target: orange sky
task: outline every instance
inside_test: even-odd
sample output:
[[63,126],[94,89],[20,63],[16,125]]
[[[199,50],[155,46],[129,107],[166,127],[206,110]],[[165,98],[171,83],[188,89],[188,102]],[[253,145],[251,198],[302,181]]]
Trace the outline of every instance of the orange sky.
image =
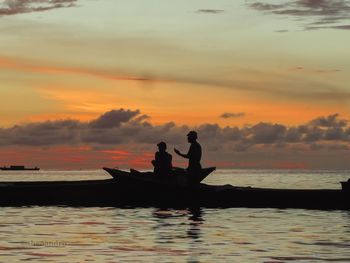
[[[20,74],[29,78],[27,87],[23,87],[36,96],[33,104],[45,100],[48,104],[46,109],[30,114],[31,101],[28,101],[29,113],[25,115],[20,114],[12,116],[7,120],[3,120],[3,125],[10,125],[20,121],[44,120],[54,118],[75,118],[84,120],[91,119],[108,110],[117,107],[139,109],[152,117],[152,122],[159,124],[171,121],[188,124],[213,123],[218,123],[222,125],[241,125],[255,123],[260,121],[281,122],[288,124],[296,124],[331,113],[342,113],[343,117],[348,117],[348,105],[344,102],[323,100],[313,101],[311,96],[304,98],[302,96],[291,99],[287,97],[296,95],[283,94],[283,90],[277,90],[276,95],[271,91],[266,92],[247,88],[226,87],[222,84],[203,84],[171,79],[148,79],[135,76],[114,74],[107,72],[81,68],[70,68],[47,65],[13,58],[4,57],[0,58],[0,67],[10,74]],[[10,95],[5,97],[6,93],[5,88],[2,98],[8,107],[15,106],[18,96]],[[237,113],[241,111],[245,115],[238,118],[223,119],[219,116],[226,112]],[[265,82],[274,81],[273,77],[266,75],[261,81],[262,86]],[[254,74],[247,74],[247,83],[251,77],[251,83],[256,82]],[[22,111],[18,108],[14,113]],[[243,73],[240,77],[244,77]]]
[[[336,114],[339,120],[350,119],[350,63],[349,34],[346,26],[348,18],[339,6],[331,4],[324,6],[310,5],[307,1],[263,1],[259,4],[254,1],[177,1],[173,3],[155,0],[140,3],[123,1],[81,1],[62,1],[64,8],[57,8],[48,1],[35,1],[26,2],[14,0],[12,5],[5,3],[0,8],[0,129],[52,120],[72,119],[87,123],[114,109],[138,110],[148,116],[147,122],[160,127],[166,123],[175,122],[178,128],[182,125],[197,126],[210,123],[225,127],[251,127],[261,122],[282,124],[287,127],[303,125],[316,118]],[[252,161],[253,154],[241,159],[239,163],[259,163],[259,157]],[[286,165],[302,166],[300,161],[280,160]],[[335,22],[316,27],[322,20]],[[129,151],[127,144],[123,149],[108,149],[113,150]],[[238,163],[231,160],[222,160],[223,163]],[[316,158],[310,157],[310,162],[317,162]],[[319,8],[324,9],[322,14],[318,13]],[[268,5],[272,2],[280,5]],[[147,148],[146,153],[154,149]]]

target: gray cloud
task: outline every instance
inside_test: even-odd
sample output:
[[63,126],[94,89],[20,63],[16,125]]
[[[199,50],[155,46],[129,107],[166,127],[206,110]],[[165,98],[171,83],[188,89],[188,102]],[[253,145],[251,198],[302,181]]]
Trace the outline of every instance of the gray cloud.
[[253,0],[251,1],[247,1],[248,6],[253,9],[269,14],[290,16],[298,18],[298,20],[305,20],[306,23],[305,30],[311,30],[327,28],[332,29],[341,29],[346,30],[350,29],[349,25],[344,25],[343,23],[350,19],[350,1],[346,0],[287,0],[280,4],[272,4],[266,1],[257,1]]
[[[88,124],[93,128],[110,128],[119,127],[122,123],[129,122],[131,119],[140,114],[140,110],[131,111],[133,110],[127,110],[122,109],[118,110],[112,110],[108,112],[105,113],[95,120],[92,121]],[[143,119],[138,119],[141,120]]]
[[301,140],[303,133],[298,128],[294,127],[291,127],[286,131],[285,136],[285,142],[288,143],[293,143],[301,141]]
[[188,148],[186,134],[192,129],[197,130],[203,149],[203,161],[205,165],[211,164],[219,166],[228,164],[253,167],[274,167],[275,163],[282,162],[288,160],[301,164],[309,164],[317,168],[331,168],[348,167],[348,154],[343,151],[349,151],[350,141],[350,127],[347,121],[342,119],[336,114],[317,118],[301,125],[291,126],[280,124],[262,122],[254,125],[241,127],[230,126],[222,127],[217,124],[204,124],[193,127],[176,124],[172,122],[160,125],[155,125],[149,122],[147,117],[138,110],[130,110],[121,109],[110,111],[91,121],[65,120],[57,120],[41,122],[35,122],[13,126],[8,128],[0,128],[0,151],[11,148],[26,149],[26,147],[40,149],[48,149],[63,146],[76,147],[79,156],[79,146],[87,146],[91,149],[91,156],[97,155],[102,151],[112,149],[122,149],[132,153],[133,157],[152,152],[156,150],[156,143],[163,141],[168,142],[169,153],[174,146],[185,152]]
[[70,144],[75,143],[79,141],[79,134],[82,129],[84,125],[80,122],[75,120],[59,120],[55,121],[50,121],[34,123],[30,123],[21,125],[16,125],[10,128],[6,129],[0,129],[0,145],[18,145],[37,146],[41,146],[63,144]]
[[274,32],[281,33],[285,33],[289,32],[289,30],[283,29],[281,30],[277,30]]
[[226,119],[231,118],[236,118],[243,117],[247,114],[243,113],[245,112],[233,113],[226,112],[222,114],[221,113],[220,118],[222,118]]
[[76,6],[77,0],[6,0],[0,4],[0,16],[14,15],[23,13],[40,12],[61,8],[72,7]]
[[339,114],[334,114],[324,117],[320,117],[302,125],[291,127],[281,124],[265,123],[261,122],[255,125],[244,127],[221,127],[217,124],[203,124],[196,127],[181,126],[171,122],[161,125],[152,125],[139,110],[130,110],[121,109],[110,111],[89,122],[84,122],[76,120],[61,120],[41,122],[36,122],[18,125],[8,128],[0,128],[0,146],[35,146],[39,147],[57,145],[91,145],[95,147],[109,147],[121,144],[138,144],[153,145],[162,140],[174,145],[186,145],[185,134],[191,129],[197,130],[201,141],[207,146],[209,150],[222,149],[226,151],[245,151],[259,147],[274,147],[286,149],[292,145],[303,145],[308,148],[315,149],[323,144],[335,143],[339,145],[348,145],[350,141],[350,127],[347,121],[339,118]]
[[219,14],[224,12],[224,10],[218,9],[201,9],[197,10],[198,13],[202,13],[213,14]]
[[321,128],[314,126],[316,127],[307,127],[305,131],[305,133],[303,139],[306,142],[314,142],[321,141],[324,135],[324,130],[321,129]]
[[325,117],[320,117],[313,120],[309,123],[315,126],[326,127],[343,127],[347,126],[347,120],[339,119],[339,114],[335,114]]
[[305,27],[306,30],[310,30],[327,29],[335,29],[346,30],[350,30],[350,25],[340,25],[336,26],[309,26]]
[[249,135],[248,135],[253,143],[254,144],[270,144],[280,142],[284,140],[287,129],[284,125],[276,124],[264,123],[260,123],[256,125],[255,125],[248,130]]

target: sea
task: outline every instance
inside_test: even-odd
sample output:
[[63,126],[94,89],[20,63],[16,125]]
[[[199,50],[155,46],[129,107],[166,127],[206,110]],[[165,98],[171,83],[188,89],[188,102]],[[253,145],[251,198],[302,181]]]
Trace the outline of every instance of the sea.
[[[168,262],[313,262],[350,262],[350,211],[329,211],[294,209],[260,209],[245,208],[209,209],[205,208],[195,209],[180,209],[93,207],[46,207],[33,206],[29,207],[0,207],[0,262]],[[340,189],[340,182],[350,178],[350,171],[339,170],[217,170],[204,181],[208,184],[230,184],[240,186],[287,188]],[[75,180],[106,179],[110,176],[102,170],[58,171],[0,171],[0,181]]]

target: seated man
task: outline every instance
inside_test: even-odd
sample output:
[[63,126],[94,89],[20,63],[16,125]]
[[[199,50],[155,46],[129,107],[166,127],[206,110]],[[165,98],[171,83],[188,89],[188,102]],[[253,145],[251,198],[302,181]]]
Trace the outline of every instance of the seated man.
[[172,169],[172,155],[166,152],[166,147],[167,149],[166,143],[163,142],[159,142],[161,143],[157,144],[159,151],[155,153],[155,160],[152,161],[153,167],[154,165],[154,172],[156,175],[165,176],[169,175],[171,173]]

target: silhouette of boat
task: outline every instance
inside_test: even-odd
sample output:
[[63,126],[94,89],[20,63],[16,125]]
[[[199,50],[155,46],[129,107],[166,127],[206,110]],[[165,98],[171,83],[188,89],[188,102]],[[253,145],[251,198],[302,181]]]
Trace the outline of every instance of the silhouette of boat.
[[343,191],[345,191],[349,193],[350,193],[350,178],[349,180],[345,182],[341,182],[342,187]]
[[213,207],[217,208],[240,207],[263,208],[295,208],[329,210],[350,210],[350,199],[349,182],[343,182],[343,190],[319,189],[276,189],[245,187],[238,187],[230,185],[217,186],[200,183],[197,187],[187,187],[181,184],[166,183],[158,179],[149,179],[150,174],[138,173],[111,169],[107,171],[113,173],[114,179],[79,181],[13,182],[0,182],[0,206],[22,206],[35,205],[48,206],[57,205],[76,206],[153,207],[185,208],[190,207]]
[[25,170],[36,171],[41,169],[37,167],[32,168],[28,168],[24,166],[12,165],[9,167],[0,167],[0,170],[13,171],[21,171]]
[[[171,174],[172,175],[156,176],[151,172],[141,172],[130,168],[130,172],[126,172],[121,170],[108,168],[105,167],[104,170],[109,173],[112,177],[116,179],[121,183],[133,185],[136,184],[145,183],[157,185],[169,185],[181,187],[188,187],[192,183],[200,183],[210,174],[217,169],[215,167],[204,168],[194,174],[189,175],[187,170],[179,168],[174,168]],[[191,175],[191,183],[189,179]]]

